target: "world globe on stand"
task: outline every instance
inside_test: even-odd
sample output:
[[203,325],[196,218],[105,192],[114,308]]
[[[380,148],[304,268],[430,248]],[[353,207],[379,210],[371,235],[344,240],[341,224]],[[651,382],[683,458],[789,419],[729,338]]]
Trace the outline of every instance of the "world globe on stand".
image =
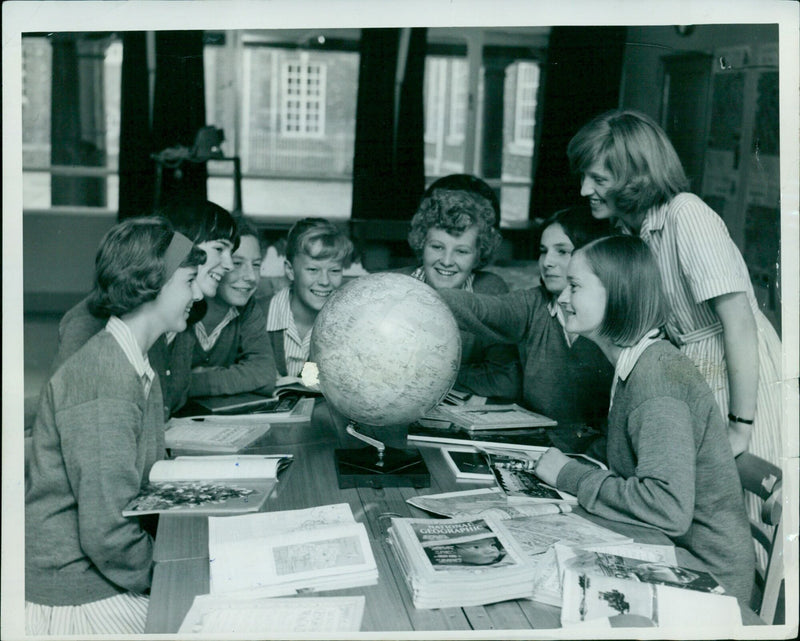
[[319,386],[327,401],[340,413],[355,423],[367,426],[408,425],[437,405],[452,387],[460,366],[461,340],[456,321],[446,304],[431,287],[409,276],[395,273],[379,273],[360,277],[351,281],[332,294],[318,315],[311,336],[310,359],[317,364]]

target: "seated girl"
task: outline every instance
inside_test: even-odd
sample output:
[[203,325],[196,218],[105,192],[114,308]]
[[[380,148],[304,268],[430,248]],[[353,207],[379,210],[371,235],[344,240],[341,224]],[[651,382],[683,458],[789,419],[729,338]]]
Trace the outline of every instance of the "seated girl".
[[[488,264],[501,240],[500,234],[495,228],[495,214],[490,202],[476,191],[461,189],[435,189],[430,195],[423,198],[412,220],[408,241],[421,262],[420,266],[402,271],[428,284],[438,291],[457,290],[486,294],[500,294],[509,291],[505,282],[498,275],[479,269]],[[483,339],[462,330],[462,359],[457,382],[458,388],[483,396],[514,400],[519,396],[520,379],[518,358],[513,346]]]
[[[225,273],[232,269],[231,253],[239,245],[235,221],[225,209],[209,201],[172,203],[160,212],[170,221],[175,229],[192,240],[206,253],[206,261],[198,268],[197,285],[205,298],[215,297],[218,285]],[[186,402],[189,390],[192,352],[195,340],[192,332],[176,334],[170,333],[159,338],[152,347],[149,355],[153,368],[158,372],[163,392],[165,419],[182,407]],[[53,372],[91,337],[103,328],[107,318],[106,310],[93,307],[88,297],[68,311],[60,322],[58,352],[52,368]],[[203,316],[206,309],[204,301],[200,301],[193,308],[189,321],[190,325]]]
[[32,434],[25,499],[26,627],[28,634],[142,634],[144,627],[152,569],[152,539],[137,520],[122,517],[122,510],[147,480],[151,466],[165,455],[161,387],[148,359],[148,351],[163,333],[184,331],[193,302],[202,298],[196,280],[197,266],[206,256],[162,217],[130,219],[111,228],[97,253],[95,283],[89,302],[93,309],[102,310],[108,319],[105,326],[63,363],[44,388]]
[[607,234],[609,230],[607,223],[594,220],[584,207],[558,211],[542,225],[539,247],[540,286],[496,296],[475,295],[453,290],[440,292],[452,310],[462,330],[472,332],[488,341],[515,344],[523,367],[522,390],[522,404],[557,421],[559,442],[571,451],[584,451],[588,445],[586,426],[600,429],[605,422],[612,370],[599,348],[586,339],[567,332],[564,327],[564,317],[556,299],[566,286],[566,268],[573,251],[588,242]]
[[189,396],[212,396],[254,392],[269,395],[273,393],[277,375],[272,347],[265,330],[266,318],[260,306],[254,298],[259,282],[263,252],[259,232],[243,218],[238,218],[237,225],[240,240],[238,249],[233,254],[233,270],[225,274],[214,297],[206,299],[207,309],[204,317],[193,326],[196,339],[192,361],[192,369]]
[[724,422],[710,388],[691,360],[661,336],[668,312],[658,265],[643,240],[621,235],[595,241],[575,253],[568,266],[568,285],[559,299],[564,308],[567,329],[596,343],[615,368],[608,421],[607,450],[608,470],[600,470],[565,456],[560,450],[551,447],[539,460],[534,471],[542,480],[577,496],[580,505],[590,513],[612,520],[655,527],[702,561],[728,592],[747,604],[754,578],[754,550],[739,477]]
[[311,330],[318,314],[330,295],[343,284],[343,270],[349,266],[352,259],[353,245],[346,235],[333,224],[323,218],[305,218],[296,222],[288,232],[284,268],[290,285],[264,301],[267,316],[266,327],[272,346],[278,373],[278,384],[300,383],[299,376],[309,355]]

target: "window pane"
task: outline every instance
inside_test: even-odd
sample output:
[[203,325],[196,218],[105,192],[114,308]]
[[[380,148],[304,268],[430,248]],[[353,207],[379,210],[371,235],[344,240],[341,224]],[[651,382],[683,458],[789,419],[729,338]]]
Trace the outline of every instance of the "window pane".
[[[244,213],[258,217],[299,217],[311,215],[333,218],[350,217],[352,197],[352,162],[354,150],[356,98],[359,62],[358,53],[326,50],[304,51],[260,44],[243,44],[237,53],[233,46],[206,45],[206,77],[207,109],[214,109],[217,126],[225,126],[227,140],[222,149],[227,155],[240,155],[244,177],[242,186]],[[209,198],[226,207],[232,207],[234,187],[230,178],[217,177],[215,173],[231,173],[228,165],[210,163]],[[242,85],[236,89],[238,67]],[[213,58],[219,61],[213,67],[207,62]]]

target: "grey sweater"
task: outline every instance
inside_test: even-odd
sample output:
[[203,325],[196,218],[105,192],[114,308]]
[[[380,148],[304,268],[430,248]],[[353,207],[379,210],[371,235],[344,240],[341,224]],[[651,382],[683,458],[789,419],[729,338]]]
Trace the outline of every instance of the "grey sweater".
[[747,604],[752,590],[754,574],[754,548],[745,511],[742,487],[721,416],[709,386],[691,361],[666,341],[659,341],[644,351],[626,381],[618,381],[609,418],[607,448],[608,471],[597,470],[574,460],[563,467],[557,479],[558,488],[577,495],[580,505],[590,512],[608,519],[654,527],[665,533],[676,545],[686,549],[702,561],[728,592]]
[[164,436],[161,392],[157,376],[146,399],[142,382],[112,334],[101,330],[59,368],[44,389],[33,431],[26,493],[25,530],[26,600],[47,606],[80,605],[128,591],[141,593],[150,587],[152,564],[152,540],[135,519],[123,518],[122,509],[138,492],[153,464],[164,456]]

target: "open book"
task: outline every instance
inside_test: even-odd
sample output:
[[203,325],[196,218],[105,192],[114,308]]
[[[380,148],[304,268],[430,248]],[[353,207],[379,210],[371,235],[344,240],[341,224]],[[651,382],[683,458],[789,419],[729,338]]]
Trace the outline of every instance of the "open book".
[[356,522],[348,503],[313,508],[209,519],[210,594],[226,594],[262,597],[282,596],[311,591],[339,589],[374,584],[379,576],[364,524]]
[[558,514],[571,511],[571,507],[567,504],[559,503],[547,503],[539,504],[518,502],[514,503],[509,502],[508,498],[499,487],[486,488],[412,497],[405,500],[411,505],[425,511],[439,516],[454,517],[480,516],[489,515],[500,520],[540,515]]
[[123,510],[123,516],[135,516],[153,513],[163,513],[192,515],[235,514],[258,511],[264,504],[276,485],[278,472],[291,462],[292,455],[221,455],[217,456],[182,457],[171,460],[158,461],[151,469],[148,482],[140,492]]
[[741,612],[736,598],[722,594],[706,593],[609,576],[601,576],[580,571],[566,570],[563,577],[562,625],[567,626],[597,619],[607,619],[622,615],[633,615],[648,619],[657,627],[681,626],[695,633],[702,626],[722,626],[741,625]]
[[494,405],[473,405],[469,404],[455,405],[440,404],[424,417],[422,421],[448,421],[455,426],[468,431],[475,431],[535,428],[557,426],[556,421],[526,409],[516,404]]
[[236,453],[255,442],[269,431],[271,426],[268,418],[263,417],[256,421],[233,420],[229,417],[209,416],[199,416],[201,417],[171,418],[166,425],[165,444],[168,449],[186,452],[221,453]]

